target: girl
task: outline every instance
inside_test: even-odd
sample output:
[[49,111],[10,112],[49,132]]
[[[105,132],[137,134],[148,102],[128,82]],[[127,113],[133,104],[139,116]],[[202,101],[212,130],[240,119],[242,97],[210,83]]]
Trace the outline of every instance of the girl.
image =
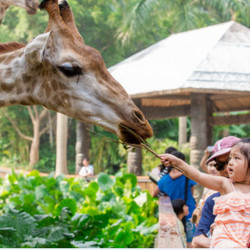
[[185,162],[169,154],[161,155],[161,162],[167,166],[171,165],[176,166],[184,171],[184,174],[189,178],[210,189],[218,190],[222,195],[215,200],[214,212],[217,216],[215,221],[216,225],[212,237],[211,247],[216,248],[222,247],[235,248],[246,248],[250,233],[250,138],[246,138],[235,144],[232,148],[229,156],[228,169],[229,179],[221,176],[214,176],[203,173],[194,167],[190,166]]

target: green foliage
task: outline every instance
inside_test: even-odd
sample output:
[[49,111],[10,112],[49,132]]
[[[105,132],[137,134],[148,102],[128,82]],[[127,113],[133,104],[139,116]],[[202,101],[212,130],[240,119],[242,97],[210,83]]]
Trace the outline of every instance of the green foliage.
[[118,139],[115,135],[101,128],[102,127],[93,126],[93,128],[91,134],[91,145],[90,156],[91,162],[94,166],[95,168],[95,172],[104,172],[104,171],[110,174],[114,174],[119,170],[119,166],[121,166],[126,160],[125,156],[121,155],[119,151],[120,145],[119,147]]
[[[173,140],[166,138],[157,138],[153,136],[153,137],[147,140],[149,147],[154,150],[157,154],[162,154],[165,152],[166,148],[171,146],[176,148],[185,155],[187,163],[188,161],[189,163],[190,153],[190,147],[189,143],[179,146],[177,142]],[[143,161],[142,163],[143,175],[146,175],[148,171],[149,172],[154,168],[161,164],[159,158],[157,158],[150,152],[143,148],[142,149],[142,157]],[[120,147],[120,155],[121,153],[124,157],[128,154],[127,153],[126,149]]]
[[51,172],[55,170],[56,160],[56,150],[55,146],[51,147],[46,144],[41,143],[40,149],[39,152],[42,157],[40,159],[38,163],[34,165],[34,169],[36,169],[42,172],[46,173]]
[[[170,119],[154,120],[150,120],[150,124],[154,132],[154,136],[157,138],[161,139],[166,138],[176,141],[178,140],[179,132],[179,119],[177,118],[173,118],[175,119]],[[191,132],[190,125],[190,119],[191,118],[187,117],[187,129],[188,139],[190,136],[190,130]]]
[[[240,138],[246,137],[250,137],[250,124],[242,124],[238,125],[228,125],[214,126],[213,129],[213,141],[214,143],[218,140],[225,136],[230,135],[236,136]],[[230,115],[244,115],[249,114],[249,111],[243,111],[239,112],[230,112]],[[218,116],[222,114],[217,114],[214,116]]]
[[[0,127],[0,141],[5,143],[0,147],[4,147],[4,157],[0,161],[4,161],[7,159],[15,159],[16,164],[20,164],[22,161],[26,161],[29,156],[29,149],[27,146],[27,141],[21,138],[13,128],[11,124],[7,118],[3,115],[2,109],[0,109],[0,116],[1,120]],[[29,117],[28,110],[22,106],[18,105],[16,106],[11,106],[7,108],[4,108],[8,114],[12,119],[17,121],[19,128],[24,134],[28,135],[32,135],[32,125]]]
[[135,175],[131,174],[124,174],[119,173],[112,179],[109,175],[102,173],[98,176],[98,180],[87,184],[83,179],[66,178],[59,176],[55,178],[51,175],[42,178],[36,170],[26,176],[13,173],[2,183],[0,195],[0,247],[12,247],[18,248],[22,247],[35,248],[80,248],[84,247],[119,248],[143,248],[152,247],[155,235],[157,231],[157,204],[155,199],[146,191],[142,191],[137,185],[137,180]]

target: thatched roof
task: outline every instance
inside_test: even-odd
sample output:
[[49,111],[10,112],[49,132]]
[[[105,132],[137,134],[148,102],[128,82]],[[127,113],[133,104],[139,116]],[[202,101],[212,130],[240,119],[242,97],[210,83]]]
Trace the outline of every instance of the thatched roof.
[[[238,23],[232,21],[224,23],[185,32],[174,34],[142,51],[115,65],[109,69],[111,73],[124,87],[133,99],[142,98],[142,102],[151,102],[147,105],[156,106],[168,106],[181,105],[190,103],[190,93],[209,93],[217,111],[236,110],[243,105],[250,110],[250,29]],[[247,95],[245,100],[240,97],[240,103],[233,105],[231,98],[236,95]],[[217,99],[221,100],[221,98],[228,100],[219,103]]]

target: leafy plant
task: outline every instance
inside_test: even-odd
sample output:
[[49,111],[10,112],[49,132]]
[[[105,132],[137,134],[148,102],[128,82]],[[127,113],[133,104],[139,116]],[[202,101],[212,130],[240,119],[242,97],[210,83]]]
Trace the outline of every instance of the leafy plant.
[[83,179],[58,177],[54,178],[52,174],[42,178],[37,171],[33,171],[27,175],[13,173],[2,183],[0,193],[0,211],[2,215],[0,217],[0,247],[6,247],[51,248],[100,247],[114,247],[118,248],[131,247],[152,247],[157,228],[157,204],[155,199],[146,191],[142,191],[137,185],[136,175],[119,173],[113,178],[104,173],[99,174],[98,179],[90,183],[86,183]]

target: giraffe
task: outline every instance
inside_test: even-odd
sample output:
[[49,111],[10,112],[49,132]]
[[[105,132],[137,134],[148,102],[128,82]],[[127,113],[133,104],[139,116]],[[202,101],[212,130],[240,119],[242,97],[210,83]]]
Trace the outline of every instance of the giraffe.
[[0,0],[0,25],[2,21],[5,13],[7,9],[11,6],[18,6],[23,8],[26,9],[27,13],[30,14],[35,14],[37,10],[39,4],[39,0]]
[[124,89],[112,76],[106,68],[103,60],[99,52],[95,49],[85,44],[83,39],[79,33],[74,22],[74,18],[70,8],[66,0],[58,6],[58,0],[43,0],[39,7],[46,10],[49,16],[49,20],[46,32],[37,36],[29,43],[26,46],[19,43],[3,44],[0,47],[0,107],[12,105],[41,105],[50,110],[56,111],[86,123],[96,124],[116,134],[120,140],[132,144],[140,144],[136,133],[143,140],[152,136],[152,129],[142,113]]

